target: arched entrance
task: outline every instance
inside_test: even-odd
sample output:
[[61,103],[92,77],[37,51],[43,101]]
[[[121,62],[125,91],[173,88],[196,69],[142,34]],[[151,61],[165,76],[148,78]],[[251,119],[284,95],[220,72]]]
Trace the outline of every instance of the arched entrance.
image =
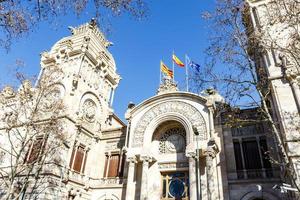
[[279,200],[280,198],[276,196],[276,195],[270,192],[266,191],[257,191],[255,192],[249,192],[244,195],[241,199],[242,200]]
[[172,200],[176,199],[189,200],[189,181],[188,160],[185,155],[185,151],[187,142],[186,135],[186,131],[183,125],[178,122],[173,120],[169,120],[162,123],[155,129],[152,140],[152,149],[155,149],[157,156],[157,162],[160,175],[161,184],[160,195],[160,199],[165,200]]
[[[145,101],[128,112],[126,116],[130,118],[130,124],[128,136],[128,148],[127,157],[128,167],[127,176],[126,199],[197,199],[197,196],[205,197],[209,191],[216,196],[218,191],[214,183],[215,172],[213,156],[216,154],[215,145],[209,145],[209,150],[207,146],[209,126],[213,123],[210,112],[206,105],[206,101],[193,95],[184,93],[171,93],[173,94],[159,95]],[[208,173],[204,169],[207,164],[209,164]],[[206,155],[209,155],[209,159],[205,159]],[[207,184],[210,180],[210,185]],[[199,160],[201,157],[201,164]],[[200,168],[202,169],[200,174]]]

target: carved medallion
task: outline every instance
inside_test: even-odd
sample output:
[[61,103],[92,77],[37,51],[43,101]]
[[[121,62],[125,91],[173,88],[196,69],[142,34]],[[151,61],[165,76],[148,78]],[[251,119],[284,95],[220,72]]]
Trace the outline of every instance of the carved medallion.
[[88,121],[89,122],[94,122],[96,113],[96,105],[94,101],[90,99],[88,99],[83,103],[82,110],[82,111],[84,119]]

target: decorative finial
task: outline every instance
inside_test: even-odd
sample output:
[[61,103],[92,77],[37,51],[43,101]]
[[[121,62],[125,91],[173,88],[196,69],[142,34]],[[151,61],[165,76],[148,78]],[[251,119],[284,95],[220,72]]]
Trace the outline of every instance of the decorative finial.
[[96,27],[97,26],[97,22],[95,18],[92,18],[89,23],[90,26],[92,27]]
[[157,94],[162,94],[170,92],[174,92],[178,91],[177,85],[172,79],[168,77],[164,77],[163,80],[163,81],[160,85],[157,91]]
[[68,26],[68,28],[71,32],[73,36],[74,33],[75,31],[75,28],[71,26]]

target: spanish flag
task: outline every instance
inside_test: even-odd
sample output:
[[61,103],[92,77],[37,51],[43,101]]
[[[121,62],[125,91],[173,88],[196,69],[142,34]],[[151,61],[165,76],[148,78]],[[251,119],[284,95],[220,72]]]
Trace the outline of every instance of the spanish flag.
[[183,67],[185,66],[183,62],[174,54],[173,53],[172,58],[173,62],[177,64],[178,66]]
[[172,78],[173,78],[173,71],[171,70],[161,61],[160,66],[162,72],[166,75]]

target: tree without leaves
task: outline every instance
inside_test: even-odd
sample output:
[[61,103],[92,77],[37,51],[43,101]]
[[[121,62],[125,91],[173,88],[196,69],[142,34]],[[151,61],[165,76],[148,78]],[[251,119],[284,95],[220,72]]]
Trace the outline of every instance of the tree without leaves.
[[0,199],[37,199],[39,195],[47,190],[52,189],[51,179],[48,175],[55,166],[63,166],[63,160],[61,152],[65,147],[64,143],[68,136],[64,133],[62,119],[65,108],[57,92],[57,86],[55,76],[60,72],[57,66],[44,71],[43,76],[38,82],[36,87],[31,87],[30,81],[26,80],[22,74],[17,73],[17,79],[21,81],[21,85],[17,93],[10,87],[5,87],[0,96],[1,113],[0,132],[0,157],[1,161],[0,170]]
[[17,0],[0,0],[0,29],[3,34],[0,39],[0,45],[7,50],[9,50],[13,40],[20,37],[36,28],[39,22],[44,21],[52,21],[59,16],[68,14],[68,13],[72,12],[79,16],[86,10],[89,5],[92,5],[92,7],[95,11],[91,17],[95,17],[98,22],[104,17],[105,19],[105,13],[109,12],[116,16],[127,13],[136,18],[140,18],[145,17],[147,10],[147,6],[143,0],[96,0],[92,1],[86,0],[39,0],[33,1],[29,0],[25,1]]
[[[273,136],[275,136],[276,142],[283,159],[275,161],[284,169],[284,173],[287,173],[289,178],[295,183],[293,165],[288,158],[288,153],[282,136],[279,130],[279,124],[273,116],[269,106],[269,99],[271,91],[270,81],[268,81],[266,71],[257,60],[266,52],[279,52],[277,65],[284,69],[284,77],[288,79],[292,76],[299,76],[300,62],[299,44],[300,40],[299,33],[300,2],[292,0],[276,0],[269,6],[267,20],[262,24],[256,28],[252,27],[249,17],[249,7],[244,0],[218,0],[215,10],[211,12],[204,13],[204,17],[211,23],[213,32],[210,39],[210,44],[207,50],[207,61],[206,65],[199,73],[194,76],[194,84],[198,90],[202,90],[213,84],[219,89],[227,101],[234,107],[241,107],[245,108],[258,107],[259,118],[253,122],[260,122],[267,123]],[[226,125],[233,126],[240,126],[249,123],[248,119],[239,118],[239,114],[237,114],[226,106],[226,110],[229,114],[229,120]],[[293,113],[284,113],[284,117],[290,124],[290,131],[299,131],[299,112]],[[274,28],[289,30],[283,34],[279,31],[279,33],[274,33]],[[216,67],[222,63],[222,69]]]

